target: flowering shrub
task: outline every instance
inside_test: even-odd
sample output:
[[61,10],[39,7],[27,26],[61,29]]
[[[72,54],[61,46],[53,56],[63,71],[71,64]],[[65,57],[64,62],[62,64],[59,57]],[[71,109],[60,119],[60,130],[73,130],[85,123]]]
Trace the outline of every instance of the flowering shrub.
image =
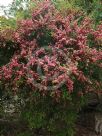
[[[93,30],[91,26],[91,22],[87,17],[80,22],[78,22],[72,14],[64,18],[57,12],[53,5],[49,2],[44,2],[40,4],[40,8],[35,10],[32,16],[32,19],[23,20],[18,24],[18,28],[14,34],[12,41],[16,43],[17,49],[14,53],[8,64],[2,66],[0,71],[0,78],[2,82],[6,82],[6,86],[12,86],[12,90],[18,90],[20,87],[19,81],[24,80],[21,82],[29,86],[34,90],[38,90],[45,94],[49,93],[48,88],[46,87],[50,87],[52,91],[50,91],[51,94],[59,93],[60,96],[63,92],[63,85],[69,93],[76,91],[79,84],[83,86],[77,90],[83,93],[90,91],[99,91],[101,81],[94,77],[94,67],[101,69],[102,52],[94,47],[98,45],[99,38],[101,42],[102,33],[101,30],[101,24],[97,30]],[[93,44],[90,48],[90,37],[93,37]],[[42,88],[38,87],[32,82],[36,81],[36,84],[41,85]],[[56,86],[62,81],[66,81],[60,86]],[[42,73],[42,76],[39,72],[38,68],[39,66]],[[78,86],[76,86],[76,82],[78,82]],[[50,80],[49,77],[53,77]],[[97,89],[93,87],[94,85]]]
[[[102,53],[101,48],[102,40],[101,42],[102,34],[102,25],[98,26],[95,31],[92,27],[92,21],[87,17],[81,20],[78,20],[77,15],[70,14],[66,17],[61,16],[54,6],[50,1],[45,1],[37,4],[40,4],[34,11],[31,19],[21,20],[23,21],[18,22],[18,26],[17,30],[13,33],[12,38],[13,49],[14,49],[12,56],[7,64],[1,66],[0,71],[0,83],[4,90],[8,91],[12,91],[15,93],[22,93],[28,92],[26,97],[30,100],[32,100],[30,96],[34,93],[38,92],[44,99],[45,103],[49,101],[55,101],[67,106],[67,102],[72,101],[78,109],[78,103],[83,95],[91,91],[98,93],[102,93]],[[1,49],[5,49],[8,45],[7,42],[1,39]],[[41,115],[41,119],[46,117],[45,115]],[[61,108],[64,112],[65,108]],[[29,106],[25,109],[29,109]],[[48,96],[49,100],[46,98]],[[42,127],[38,125],[37,127]],[[42,126],[44,125],[42,122]],[[4,37],[5,40],[5,34]],[[35,127],[35,125],[32,126]]]

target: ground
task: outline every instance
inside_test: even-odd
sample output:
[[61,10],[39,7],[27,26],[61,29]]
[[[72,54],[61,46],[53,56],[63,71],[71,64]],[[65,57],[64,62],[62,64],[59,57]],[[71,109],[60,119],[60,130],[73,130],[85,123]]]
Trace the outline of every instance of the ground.
[[90,128],[85,127],[78,125],[77,128],[77,135],[75,136],[102,136],[102,135],[96,134],[95,131]]

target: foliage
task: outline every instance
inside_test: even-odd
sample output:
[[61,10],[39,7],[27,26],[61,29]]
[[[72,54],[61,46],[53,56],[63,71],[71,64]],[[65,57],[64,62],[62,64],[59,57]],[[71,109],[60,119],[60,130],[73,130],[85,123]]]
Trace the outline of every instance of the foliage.
[[10,29],[8,28],[13,29],[14,29],[16,25],[14,24],[16,24],[15,20],[11,18],[7,19],[6,17],[2,16],[0,16],[0,30]]
[[14,29],[16,28],[16,22],[22,19],[31,18],[31,12],[33,7],[34,9],[35,4],[31,3],[33,2],[29,0],[15,0],[7,7],[0,7],[2,11],[4,14],[4,16],[0,16],[0,30],[5,29],[9,29],[7,28]]
[[28,121],[29,127],[29,128],[31,131],[34,130],[34,134],[40,134],[41,132],[45,135],[51,134],[55,136],[55,135],[60,136],[64,135],[63,136],[67,135],[69,136],[73,136],[74,132],[73,131],[75,121],[77,117],[77,113],[75,108],[76,106],[71,103],[67,101],[65,105],[64,98],[62,101],[58,102],[54,101],[50,96],[43,96],[38,93],[39,92],[34,92],[30,99],[31,99],[26,105],[24,109],[24,112],[22,112],[22,118],[26,121]]
[[84,17],[86,15],[91,17],[94,21],[94,22],[96,25],[100,23],[101,20],[102,22],[102,1],[100,0],[60,0],[62,1],[58,0],[52,0],[56,6],[61,12],[62,14],[63,12],[65,16],[67,14],[71,11],[72,12],[77,12],[75,13],[79,12],[83,13]]

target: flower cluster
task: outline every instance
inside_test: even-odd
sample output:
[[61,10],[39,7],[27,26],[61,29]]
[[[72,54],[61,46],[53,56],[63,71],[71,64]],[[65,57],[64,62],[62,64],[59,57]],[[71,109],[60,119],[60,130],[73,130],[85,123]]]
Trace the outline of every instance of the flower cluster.
[[[102,50],[95,48],[98,44],[97,40],[102,38],[102,25],[99,26],[97,30],[94,30],[91,25],[92,21],[88,18],[85,18],[81,21],[75,19],[75,15],[70,14],[66,17],[61,16],[54,6],[50,1],[45,1],[40,4],[39,8],[35,9],[32,15],[32,19],[23,20],[19,22],[17,30],[13,33],[12,40],[15,44],[15,50],[9,62],[5,65],[0,68],[0,79],[3,85],[6,89],[11,88],[16,91],[23,87],[29,87],[33,90],[37,90],[44,94],[50,93],[52,95],[57,96],[57,92],[61,95],[63,92],[63,88],[69,93],[76,91],[83,92],[80,94],[90,91],[101,91],[101,80],[98,74],[95,77],[95,73],[100,72],[96,70],[99,68],[102,74],[101,65],[102,67]],[[90,39],[91,41],[90,34],[92,38],[93,36],[95,42],[90,47]]]

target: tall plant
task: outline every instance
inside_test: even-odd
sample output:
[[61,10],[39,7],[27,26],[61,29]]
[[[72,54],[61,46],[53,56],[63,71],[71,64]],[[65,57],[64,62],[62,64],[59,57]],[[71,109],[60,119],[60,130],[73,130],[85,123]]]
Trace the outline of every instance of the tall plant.
[[[95,31],[92,26],[92,21],[87,17],[81,20],[77,19],[77,14],[71,14],[63,17],[60,13],[50,1],[44,1],[42,2],[37,2],[38,5],[36,9],[34,9],[31,19],[24,19],[18,22],[18,27],[13,33],[12,38],[9,40],[14,50],[7,64],[3,64],[0,68],[0,82],[1,86],[5,92],[7,91],[21,96],[25,103],[25,106],[22,108],[24,120],[26,120],[32,130],[36,130],[37,134],[40,131],[47,131],[54,135],[60,136],[64,135],[69,136],[73,136],[73,123],[76,119],[76,115],[83,101],[83,96],[89,92],[102,93],[102,52],[100,48],[98,48],[102,43],[102,25],[97,26]],[[8,46],[5,31],[0,39],[1,45],[1,49],[4,49]]]

